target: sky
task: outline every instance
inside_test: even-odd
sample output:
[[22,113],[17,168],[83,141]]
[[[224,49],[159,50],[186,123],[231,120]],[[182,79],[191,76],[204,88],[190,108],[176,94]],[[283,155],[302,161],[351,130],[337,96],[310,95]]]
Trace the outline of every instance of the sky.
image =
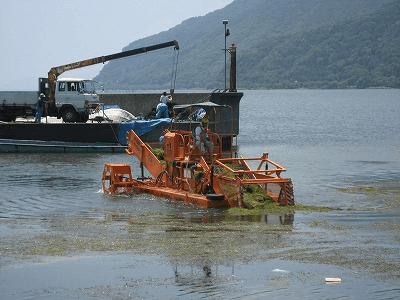
[[[53,67],[100,56],[121,52],[122,48],[134,41],[169,29],[192,17],[202,16],[230,4],[234,0],[83,0],[0,0],[0,91],[36,91],[38,87],[38,77],[47,77],[48,71]],[[100,72],[102,64],[92,66],[67,72],[61,76],[65,77],[92,78]]]

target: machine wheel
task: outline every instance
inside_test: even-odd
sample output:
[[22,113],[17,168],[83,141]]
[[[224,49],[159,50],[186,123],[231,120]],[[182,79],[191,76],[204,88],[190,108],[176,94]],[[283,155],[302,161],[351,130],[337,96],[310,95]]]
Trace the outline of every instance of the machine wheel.
[[66,108],[62,113],[62,118],[64,122],[69,123],[73,123],[77,121],[77,117],[78,117],[77,113],[74,109],[70,108]]
[[285,183],[281,186],[281,190],[278,201],[280,205],[287,206],[291,206],[295,205],[294,200],[293,185],[291,180],[289,177],[289,181]]
[[112,188],[111,179],[111,171],[109,170],[105,167],[103,171],[102,181],[102,185],[103,191],[105,194],[111,194],[113,190]]

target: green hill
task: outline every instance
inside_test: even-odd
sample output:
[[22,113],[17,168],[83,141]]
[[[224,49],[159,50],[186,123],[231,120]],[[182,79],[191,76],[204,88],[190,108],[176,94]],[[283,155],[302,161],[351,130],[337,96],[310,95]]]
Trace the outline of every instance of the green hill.
[[[400,88],[400,0],[301,0],[236,0],[226,7],[203,16],[189,19],[175,27],[155,35],[133,42],[122,50],[127,50],[177,39],[180,45],[178,71],[176,78],[176,89],[190,89],[199,88],[212,89],[224,87],[224,28],[222,20],[229,19],[228,27],[231,33],[227,40],[228,45],[235,43],[237,50],[237,88],[242,89],[296,88],[350,88],[385,87]],[[170,89],[174,54],[172,49],[164,49],[146,54],[109,62],[95,79],[103,83],[107,89]]]

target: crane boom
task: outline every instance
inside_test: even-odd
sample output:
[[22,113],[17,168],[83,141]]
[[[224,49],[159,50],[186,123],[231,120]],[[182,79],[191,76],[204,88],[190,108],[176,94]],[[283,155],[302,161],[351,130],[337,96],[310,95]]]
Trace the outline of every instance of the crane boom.
[[100,63],[104,63],[111,60],[117,59],[139,54],[148,52],[160,49],[174,46],[175,49],[179,50],[179,45],[177,41],[173,39],[173,41],[145,47],[135,49],[109,55],[97,57],[89,59],[55,67],[51,68],[49,72],[48,72],[49,92],[46,103],[54,103],[55,87],[55,83],[59,75],[67,71],[92,65]]

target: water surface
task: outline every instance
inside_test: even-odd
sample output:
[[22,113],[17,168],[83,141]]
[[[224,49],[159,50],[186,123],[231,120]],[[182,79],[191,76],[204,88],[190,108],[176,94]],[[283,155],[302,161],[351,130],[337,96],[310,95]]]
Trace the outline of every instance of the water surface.
[[[221,209],[203,209],[146,195],[108,196],[101,193],[101,174],[105,163],[132,163],[134,176],[140,175],[140,169],[136,158],[123,154],[0,154],[0,297],[6,299],[46,298],[115,299],[143,298],[190,299],[204,298],[219,299],[243,298],[248,299],[282,298],[357,299],[397,299],[400,295],[400,220],[399,216],[400,158],[400,90],[278,90],[274,91],[245,91],[240,107],[239,156],[259,156],[264,152],[287,169],[286,175],[293,180],[296,204],[330,206],[335,209],[328,212],[299,211],[289,214],[234,218]],[[341,284],[325,284],[325,277],[341,277]]]

